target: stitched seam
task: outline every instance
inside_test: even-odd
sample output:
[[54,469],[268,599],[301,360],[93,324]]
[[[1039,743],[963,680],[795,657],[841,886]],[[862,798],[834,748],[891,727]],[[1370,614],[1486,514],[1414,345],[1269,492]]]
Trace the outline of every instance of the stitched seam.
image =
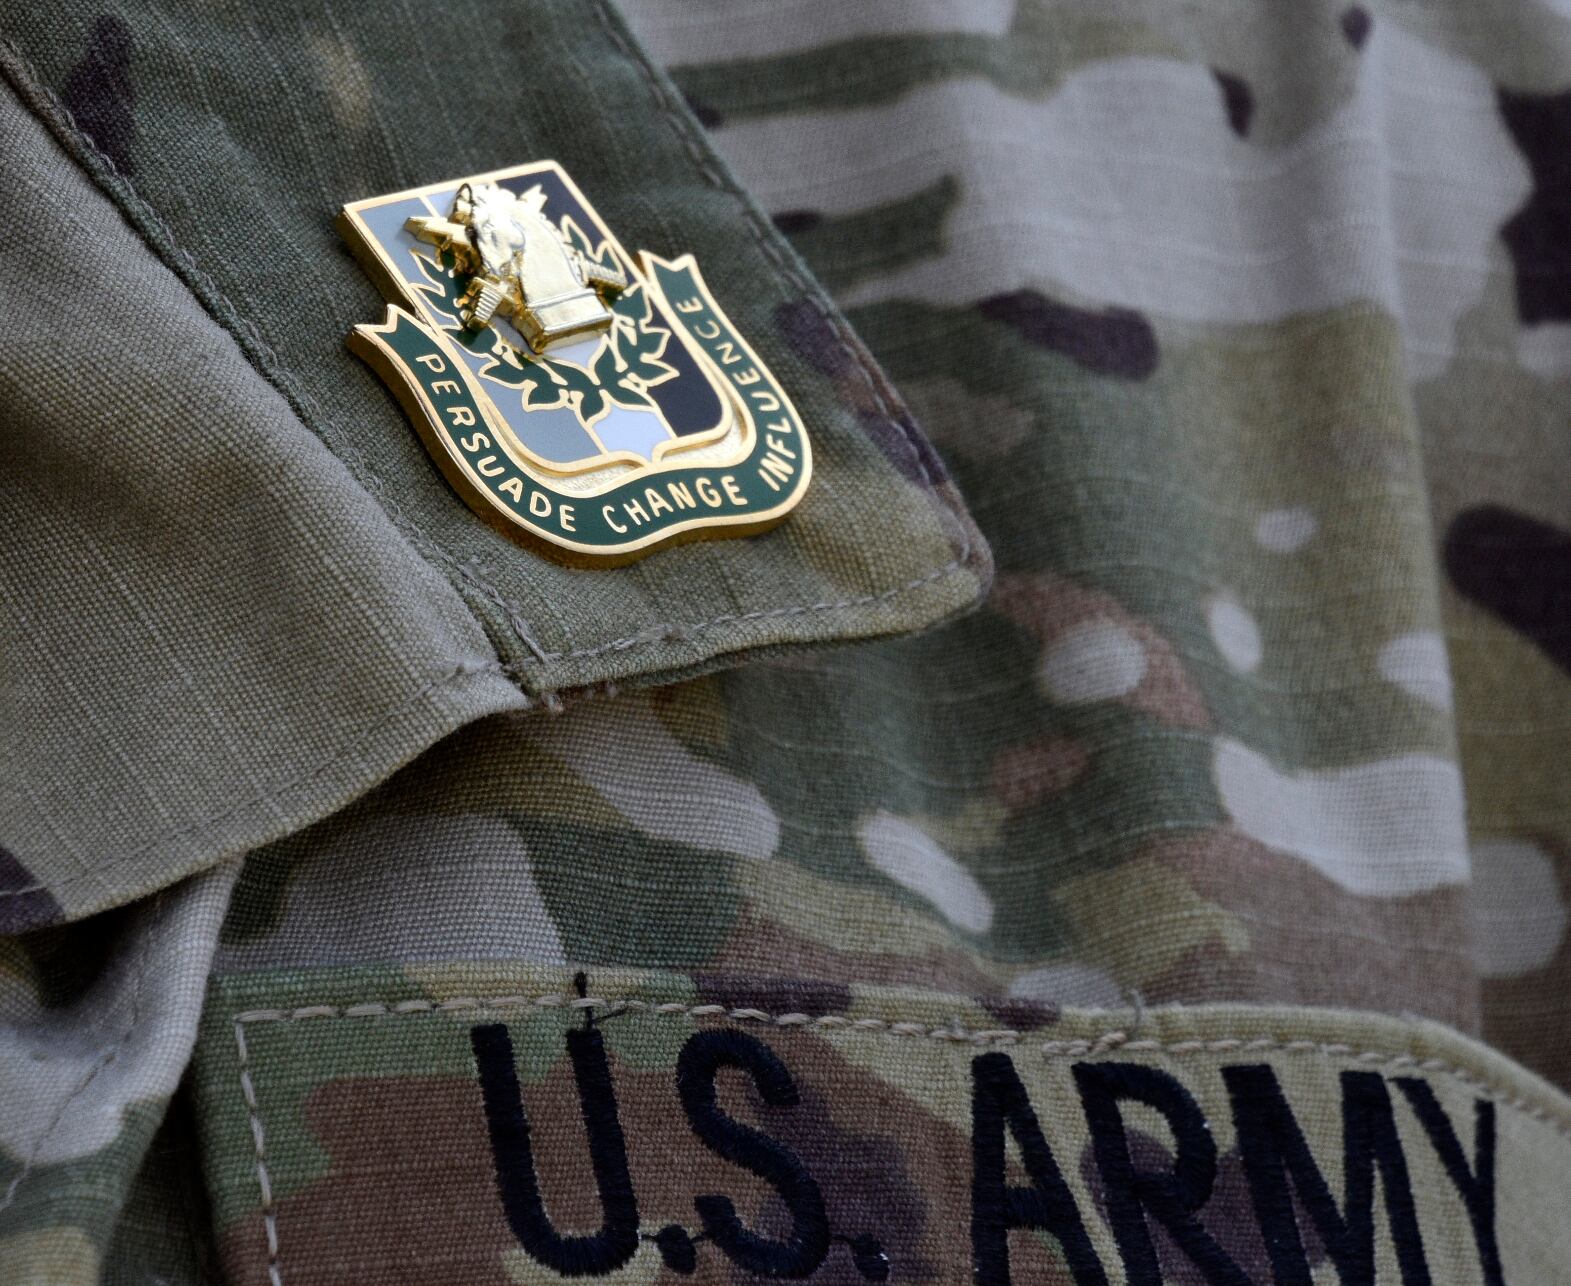
[[656,641],[682,641],[687,635],[700,633],[710,628],[742,622],[806,614],[868,605],[889,600],[946,577],[963,568],[963,562],[956,560],[901,585],[878,593],[845,599],[721,616],[699,623],[658,625],[626,638],[589,648],[546,654],[554,659],[593,657],[610,651],[623,650]]
[[[347,465],[354,465],[356,479],[417,551],[427,554],[500,611],[510,627],[538,661],[578,659],[670,641],[724,624],[852,608],[904,595],[960,570],[972,556],[969,534],[964,532],[956,558],[944,567],[877,594],[747,614],[718,616],[701,622],[659,624],[592,648],[552,651],[540,648],[519,606],[414,525],[385,493],[382,481],[353,447],[328,428],[318,400],[293,376],[251,320],[245,318],[191,253],[179,245],[169,225],[106,154],[92,144],[69,110],[43,82],[21,51],[8,39],[0,38],[0,67],[20,97],[87,173],[109,192],[150,250],[181,280],[215,320],[234,337],[244,353],[298,416]],[[841,347],[852,359],[884,417],[898,429],[928,487],[937,489],[908,426],[890,412],[879,384],[818,291],[772,243],[749,202],[713,168],[700,143],[690,137],[691,127],[673,107],[648,66],[629,46],[598,4],[597,15],[619,50],[639,67],[662,111],[707,181],[737,198],[756,241],[777,270],[800,288],[831,326]],[[89,157],[104,174],[95,174]]]
[[237,1048],[240,1087],[249,1119],[263,1214],[269,1286],[283,1286],[275,1204],[266,1160],[265,1135],[250,1065],[244,1026],[249,1023],[533,1009],[604,1010],[614,1013],[638,1012],[665,1017],[698,1019],[718,1017],[785,1028],[806,1028],[923,1039],[976,1046],[1035,1047],[1047,1058],[1087,1058],[1117,1051],[1136,1053],[1156,1052],[1178,1057],[1202,1053],[1259,1053],[1308,1054],[1345,1059],[1365,1066],[1424,1072],[1444,1076],[1548,1126],[1563,1139],[1571,1142],[1571,1125],[1548,1112],[1444,1060],[1370,1050],[1339,1042],[1237,1037],[1168,1041],[1134,1037],[1118,1028],[1093,1039],[1032,1041],[1028,1034],[1011,1029],[973,1031],[957,1023],[937,1027],[922,1023],[799,1013],[772,1014],[759,1009],[708,1004],[654,1003],[631,997],[613,1000],[556,993],[530,996],[519,994],[485,998],[457,997],[439,1001],[417,998],[396,1002],[368,1002],[344,1006],[322,1004],[283,1009],[255,1009],[236,1014],[231,1020]]
[[[53,882],[41,881],[22,887],[0,890],[0,898],[16,897],[45,890],[62,890],[75,886],[91,876],[122,866],[131,860],[173,839],[181,838],[226,820],[241,812],[271,801],[320,777],[350,755],[370,737],[409,708],[439,688],[462,679],[484,674],[510,674],[511,668],[498,661],[462,664],[434,678],[365,727],[346,745],[305,773],[289,781],[275,785],[220,812],[158,835],[133,849],[124,851],[111,863]],[[526,708],[534,704],[528,696],[520,692],[519,697]]]
[[269,1282],[271,1286],[282,1286],[277,1221],[270,1178],[266,1163],[265,1133],[248,1064],[248,1051],[242,1021],[237,1017],[233,1025],[239,1063],[239,1081],[249,1120],[262,1207]]
[[1420,1071],[1446,1076],[1551,1127],[1560,1136],[1571,1142],[1571,1122],[1443,1059],[1365,1049],[1347,1043],[1267,1037],[1224,1037],[1170,1041],[1135,1036],[1116,1028],[1092,1040],[1035,1040],[1027,1033],[1012,1029],[971,1030],[958,1023],[936,1026],[917,1022],[798,1013],[772,1014],[759,1009],[711,1004],[655,1003],[631,997],[612,999],[555,993],[433,999],[415,998],[391,1003],[368,1002],[344,1006],[324,1004],[282,1009],[252,1009],[234,1015],[237,1038],[243,1040],[243,1026],[249,1023],[533,1009],[603,1010],[698,1020],[713,1017],[780,1027],[885,1035],[972,1046],[1035,1047],[1046,1058],[1086,1058],[1118,1051],[1134,1053],[1154,1052],[1177,1056],[1204,1053],[1275,1052],[1341,1058],[1365,1065]]

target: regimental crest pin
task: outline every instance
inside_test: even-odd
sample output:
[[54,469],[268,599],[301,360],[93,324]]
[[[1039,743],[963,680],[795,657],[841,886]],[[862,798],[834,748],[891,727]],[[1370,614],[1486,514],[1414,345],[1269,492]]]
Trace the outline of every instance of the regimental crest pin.
[[544,161],[350,203],[338,221],[344,237],[390,301],[383,323],[356,325],[348,343],[391,385],[449,480],[481,517],[575,559],[622,561],[674,540],[757,532],[781,520],[802,498],[811,477],[811,452],[803,424],[785,391],[714,300],[691,254],[668,261],[645,251],[630,257],[559,164]]

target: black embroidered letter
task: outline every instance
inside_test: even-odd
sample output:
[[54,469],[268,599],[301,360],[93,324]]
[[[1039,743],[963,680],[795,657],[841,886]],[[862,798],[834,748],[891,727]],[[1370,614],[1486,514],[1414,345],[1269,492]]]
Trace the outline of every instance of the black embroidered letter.
[[[1189,1092],[1170,1074],[1134,1063],[1079,1063],[1072,1067],[1105,1188],[1108,1216],[1131,1286],[1160,1286],[1163,1279],[1145,1216],[1155,1218],[1213,1286],[1252,1286],[1245,1274],[1195,1217],[1211,1194],[1217,1167],[1216,1148],[1205,1116]],[[1166,1173],[1149,1173],[1135,1169],[1119,1105],[1124,1099],[1144,1103],[1165,1117],[1174,1140],[1174,1162]]]
[[1475,1101],[1474,1162],[1470,1168],[1452,1125],[1429,1084],[1421,1078],[1397,1078],[1396,1083],[1408,1099],[1468,1211],[1478,1251],[1485,1286],[1504,1286],[1495,1225],[1495,1169],[1496,1127],[1494,1102],[1481,1098]]
[[[1026,1091],[1010,1058],[1002,1052],[989,1052],[973,1059],[973,1121],[972,1234],[974,1277],[979,1286],[1010,1286],[1008,1234],[1012,1228],[1036,1228],[1047,1232],[1059,1242],[1076,1286],[1106,1286],[1107,1280],[1070,1191],[1044,1137]],[[1006,1130],[1013,1136],[1033,1186],[1006,1186]]]
[[708,1237],[740,1268],[768,1277],[797,1279],[808,1276],[822,1264],[830,1244],[829,1222],[820,1189],[796,1155],[775,1140],[727,1116],[717,1105],[715,1076],[722,1067],[736,1067],[750,1074],[765,1105],[785,1107],[797,1105],[800,1096],[787,1068],[765,1043],[743,1032],[727,1029],[700,1031],[687,1040],[678,1058],[677,1089],[693,1131],[716,1155],[764,1179],[779,1193],[794,1223],[785,1241],[762,1237],[745,1228],[729,1198],[718,1194],[699,1195],[694,1203]]
[[514,1236],[534,1259],[566,1276],[605,1274],[626,1264],[637,1250],[639,1217],[629,1174],[627,1155],[602,1037],[594,1028],[570,1030],[565,1037],[578,1089],[603,1216],[601,1228],[591,1235],[563,1236],[556,1229],[544,1208],[532,1152],[530,1127],[524,1109],[514,1061],[514,1050],[505,1024],[476,1025],[471,1032],[501,1200]]
[[1341,1077],[1344,1142],[1344,1204],[1339,1210],[1272,1069],[1266,1065],[1224,1067],[1241,1156],[1252,1199],[1276,1280],[1282,1286],[1310,1286],[1311,1277],[1288,1185],[1288,1176],[1344,1286],[1372,1286],[1375,1281],[1373,1194],[1375,1165],[1379,1167],[1397,1260],[1404,1286],[1428,1286],[1430,1277],[1417,1223],[1409,1177],[1385,1081],[1372,1072],[1344,1072]]

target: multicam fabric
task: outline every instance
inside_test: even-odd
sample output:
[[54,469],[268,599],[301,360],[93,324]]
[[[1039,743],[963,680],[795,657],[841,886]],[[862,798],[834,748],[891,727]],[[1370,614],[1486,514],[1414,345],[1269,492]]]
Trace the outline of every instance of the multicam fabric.
[[1571,1140],[1562,1097],[1437,1024],[1408,1024],[1305,1009],[1285,1021],[1246,1006],[1152,1011],[1132,1030],[1114,1015],[1063,1014],[1029,1030],[1002,1027],[986,1005],[902,988],[858,986],[808,1009],[761,1009],[780,995],[729,1005],[685,975],[598,970],[594,994],[553,991],[553,971],[501,966],[466,974],[475,996],[373,970],[318,970],[305,986],[251,977],[228,979],[212,995],[197,1082],[199,1110],[212,1132],[258,1145],[221,1151],[209,1176],[225,1262],[235,1282],[533,1282],[580,1276],[621,1282],[758,1280],[1109,1283],[1175,1281],[1559,1281],[1566,1248],[1559,1225]]
[[[1571,14],[1550,0],[1293,5],[1017,0],[641,0],[609,5],[249,6],[139,3],[7,14],[0,169],[28,236],[0,262],[6,556],[0,569],[0,924],[0,1281],[378,1281],[697,1280],[1549,1282],[1565,1278],[1571,1174],[1568,739],[1571,542]],[[586,573],[508,546],[447,491],[392,401],[342,347],[375,292],[333,242],[343,201],[549,156],[563,163],[627,243],[698,252],[717,297],[787,384],[814,436],[818,475],[801,511],[773,534]]]

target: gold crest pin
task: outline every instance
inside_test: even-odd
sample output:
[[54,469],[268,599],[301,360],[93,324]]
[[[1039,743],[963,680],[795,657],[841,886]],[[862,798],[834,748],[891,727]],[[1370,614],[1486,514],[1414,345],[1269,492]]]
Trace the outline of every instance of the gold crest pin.
[[623,561],[675,540],[756,532],[777,523],[799,502],[811,478],[811,451],[803,425],[786,392],[714,300],[693,257],[629,256],[559,164],[545,161],[350,203],[338,222],[347,241],[390,302],[383,322],[356,326],[348,342],[396,392],[446,477],[481,517],[579,560]]

